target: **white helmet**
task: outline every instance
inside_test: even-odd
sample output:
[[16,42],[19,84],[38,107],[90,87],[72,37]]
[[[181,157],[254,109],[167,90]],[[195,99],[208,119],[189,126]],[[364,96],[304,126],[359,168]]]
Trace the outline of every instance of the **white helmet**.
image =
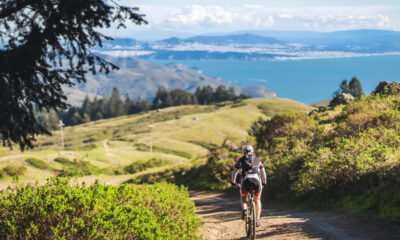
[[254,155],[254,148],[252,146],[248,145],[247,145],[243,147],[243,150],[245,157],[249,158],[250,157]]

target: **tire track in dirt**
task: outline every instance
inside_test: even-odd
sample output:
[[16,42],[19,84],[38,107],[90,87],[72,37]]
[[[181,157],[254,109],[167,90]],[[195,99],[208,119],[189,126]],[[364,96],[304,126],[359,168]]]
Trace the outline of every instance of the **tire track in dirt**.
[[[321,212],[295,210],[271,204],[264,204],[261,219],[261,225],[256,232],[256,239],[267,239],[271,240],[280,239],[331,239],[350,240],[369,239],[373,240],[378,239],[400,239],[400,231],[398,226],[390,226],[386,225],[369,223],[344,214]],[[238,240],[245,239],[244,223],[240,218],[240,209],[239,196],[225,195],[218,193],[203,192],[191,191],[191,199],[196,203],[196,212],[204,224],[201,228],[199,233],[204,240]]]

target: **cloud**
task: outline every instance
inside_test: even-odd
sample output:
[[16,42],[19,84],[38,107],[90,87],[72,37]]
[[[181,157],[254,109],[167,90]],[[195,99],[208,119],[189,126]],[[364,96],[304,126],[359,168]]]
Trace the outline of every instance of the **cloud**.
[[270,7],[261,5],[223,6],[215,5],[190,4],[182,7],[154,5],[146,5],[140,6],[140,12],[145,13],[150,24],[138,27],[133,24],[128,26],[133,32],[142,30],[151,31],[164,31],[187,32],[198,34],[210,32],[231,32],[240,30],[257,29],[288,30],[334,31],[339,30],[372,28],[381,29],[397,29],[400,25],[400,18],[395,15],[400,9],[389,5],[336,7]]

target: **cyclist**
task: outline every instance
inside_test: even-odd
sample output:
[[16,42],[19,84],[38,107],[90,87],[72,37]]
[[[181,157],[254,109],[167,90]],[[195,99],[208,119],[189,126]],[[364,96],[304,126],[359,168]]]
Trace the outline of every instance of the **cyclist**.
[[234,187],[237,187],[236,179],[240,169],[242,169],[241,192],[242,220],[244,220],[246,216],[247,205],[246,200],[249,191],[255,190],[254,197],[256,209],[256,226],[259,227],[260,223],[259,221],[261,213],[261,198],[262,188],[266,185],[267,181],[267,177],[264,166],[261,162],[255,155],[253,147],[249,145],[245,145],[243,149],[244,155],[236,161],[235,167],[232,173],[232,182],[231,182]]

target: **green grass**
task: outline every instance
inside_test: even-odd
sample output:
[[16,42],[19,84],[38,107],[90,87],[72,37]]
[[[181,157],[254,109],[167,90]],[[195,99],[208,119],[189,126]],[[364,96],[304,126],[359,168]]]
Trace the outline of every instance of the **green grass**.
[[327,100],[325,100],[317,103],[311,104],[311,106],[316,107],[328,107],[329,103],[330,103],[331,99]]
[[[163,109],[159,112],[153,111],[110,119],[105,119],[71,127],[64,127],[64,135],[65,149],[60,148],[60,131],[53,131],[51,136],[38,136],[35,145],[35,149],[20,153],[15,150],[11,152],[7,149],[0,148],[1,156],[23,154],[25,156],[0,163],[0,167],[13,162],[19,165],[26,165],[27,171],[23,177],[27,179],[42,179],[55,174],[51,169],[63,170],[67,165],[53,160],[59,156],[70,160],[81,159],[97,169],[116,168],[121,168],[137,161],[148,161],[153,158],[167,160],[172,165],[190,163],[197,159],[206,157],[210,149],[223,143],[224,139],[229,136],[241,139],[248,139],[248,130],[253,122],[259,118],[268,118],[276,112],[287,110],[310,111],[312,107],[293,101],[285,99],[248,99],[237,102],[226,102],[216,105],[205,106],[197,105],[180,106]],[[40,169],[41,163],[28,163],[23,160],[29,157],[39,159],[48,164],[47,169]],[[153,153],[148,152],[151,140],[153,145]],[[107,150],[103,144],[106,139],[108,148]],[[152,124],[155,128],[149,129],[148,124]],[[140,145],[141,149],[136,148]]]
[[49,169],[51,168],[47,163],[40,159],[34,158],[28,158],[24,160],[26,161],[24,162],[26,162],[32,166],[39,169]]

